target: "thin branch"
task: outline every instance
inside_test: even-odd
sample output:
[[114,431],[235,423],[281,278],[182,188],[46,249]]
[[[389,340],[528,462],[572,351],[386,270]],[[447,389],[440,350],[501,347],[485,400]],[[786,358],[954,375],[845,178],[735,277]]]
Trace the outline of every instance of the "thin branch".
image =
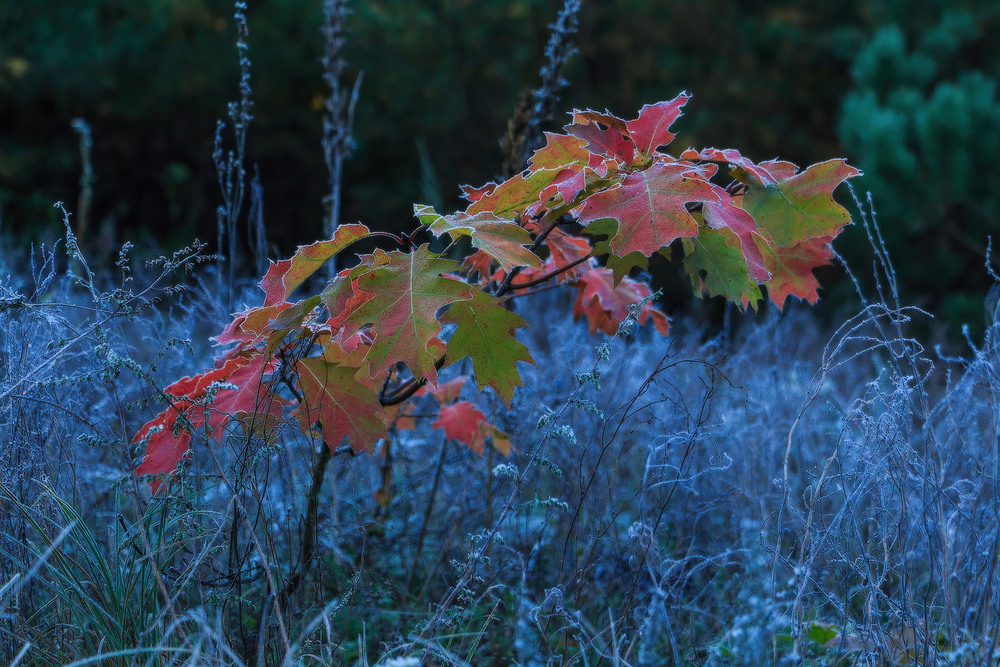
[[555,277],[571,270],[580,264],[588,260],[594,256],[593,251],[586,255],[577,259],[563,267],[556,270],[537,279],[525,283],[517,284],[511,284],[509,289],[516,290],[532,287],[536,285],[541,284]]

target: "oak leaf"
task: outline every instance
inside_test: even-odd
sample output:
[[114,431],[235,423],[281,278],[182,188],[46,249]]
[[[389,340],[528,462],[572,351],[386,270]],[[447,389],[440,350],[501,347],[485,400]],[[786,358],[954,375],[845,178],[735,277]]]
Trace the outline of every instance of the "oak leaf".
[[425,244],[412,253],[394,251],[376,259],[377,266],[361,273],[356,279],[356,290],[365,301],[356,307],[343,321],[344,327],[343,336],[348,337],[369,325],[375,337],[366,357],[370,377],[379,374],[398,361],[405,363],[415,378],[426,378],[436,385],[435,356],[430,345],[442,330],[436,316],[439,309],[454,303],[472,299],[474,289],[465,283],[442,274],[461,271],[461,264],[432,254]]
[[[621,323],[628,316],[628,307],[650,296],[651,292],[648,286],[626,277],[616,284],[611,269],[597,267],[585,273],[575,285],[578,291],[573,310],[574,322],[584,315],[588,317],[588,327],[591,334],[599,330],[608,335],[616,334]],[[669,327],[668,320],[663,312],[647,303],[642,306],[638,320],[641,326],[650,318],[655,327],[661,334],[666,335]]]
[[156,494],[161,486],[164,478],[175,471],[179,462],[189,450],[192,435],[190,429],[178,424],[178,418],[191,404],[185,401],[174,402],[173,404],[143,426],[133,439],[133,443],[146,442],[146,449],[143,459],[135,470],[136,476],[151,475],[156,477],[150,481],[151,491]]
[[462,237],[468,237],[473,247],[490,255],[507,271],[519,266],[540,266],[541,260],[532,252],[525,247],[532,242],[530,233],[524,228],[487,211],[471,215],[461,212],[445,216],[440,215],[431,206],[414,204],[414,215],[437,237],[447,233],[455,240]]
[[682,266],[692,282],[696,296],[722,296],[745,307],[749,305],[755,308],[762,295],[757,281],[751,277],[746,256],[741,248],[741,240],[731,228],[723,227],[715,231],[704,226],[697,237],[683,239],[685,254]]
[[503,308],[500,300],[482,291],[476,291],[471,300],[454,303],[441,319],[442,323],[458,325],[447,345],[449,362],[455,362],[466,356],[471,357],[476,381],[480,389],[490,385],[510,406],[515,387],[523,383],[516,367],[516,362],[521,361],[535,364],[527,349],[514,335],[515,329],[528,326],[519,315]]
[[670,144],[676,135],[669,130],[671,126],[682,114],[681,109],[691,97],[685,91],[670,101],[666,101],[651,105],[644,105],[636,119],[627,122],[626,126],[632,140],[639,152],[646,156],[651,156],[659,147]]
[[850,166],[841,158],[813,165],[800,173],[790,175],[792,163],[781,162],[763,163],[763,167],[777,179],[773,184],[751,185],[742,199],[741,205],[757,222],[759,227],[778,246],[793,246],[804,240],[837,235],[851,220],[850,213],[833,199],[833,190],[847,179],[860,175],[860,171]]
[[688,203],[721,203],[724,191],[710,183],[688,162],[669,162],[657,162],[647,169],[627,175],[620,186],[613,187],[590,196],[580,208],[578,215],[580,222],[584,224],[607,218],[615,220],[618,225],[616,233],[610,238],[609,245],[616,256],[623,257],[635,251],[649,257],[678,238],[698,235],[698,223],[687,210]]
[[486,194],[479,197],[467,208],[466,213],[472,215],[488,211],[499,218],[510,220],[535,211],[547,204],[547,199],[541,200],[541,194],[553,181],[560,171],[555,169],[539,169],[535,170],[527,170],[498,185]]
[[303,399],[294,414],[305,432],[314,424],[320,423],[323,440],[333,452],[346,437],[354,450],[373,452],[375,441],[386,436],[385,415],[376,393],[355,377],[360,372],[358,368],[330,362],[324,357],[310,357],[297,362],[295,367]]
[[532,169],[553,169],[560,170],[572,166],[588,164],[592,154],[586,147],[587,142],[580,138],[568,135],[545,132],[546,145],[535,151],[529,159],[529,164]]
[[781,309],[788,296],[794,295],[813,304],[818,301],[818,291],[819,284],[813,273],[813,269],[830,263],[833,253],[830,244],[832,237],[820,237],[802,241],[790,247],[780,246],[772,246],[764,251],[766,269],[773,275],[766,284],[769,298]]
[[511,443],[507,434],[486,421],[485,415],[471,403],[466,401],[462,401],[441,407],[438,418],[432,423],[432,427],[444,430],[447,438],[464,444],[477,453],[483,454],[487,436],[491,439],[494,447],[504,455],[509,455],[511,450]]
[[703,216],[708,228],[715,230],[726,228],[731,230],[739,242],[739,248],[746,266],[749,277],[758,283],[768,280],[771,276],[766,269],[763,255],[759,246],[767,243],[757,229],[757,223],[751,215],[732,201],[721,204],[705,204],[703,211]]
[[[636,147],[629,135],[625,121],[609,114],[602,114],[590,111],[581,112],[576,110],[573,118],[574,122],[564,127],[567,133],[587,142],[587,149],[592,153],[615,159],[624,165],[631,165],[635,157]],[[607,129],[600,127],[598,123],[608,125]]]
[[282,303],[326,262],[351,244],[370,235],[368,228],[361,224],[345,224],[338,227],[332,239],[298,247],[292,258],[271,263],[267,272],[259,284],[265,292],[265,306]]

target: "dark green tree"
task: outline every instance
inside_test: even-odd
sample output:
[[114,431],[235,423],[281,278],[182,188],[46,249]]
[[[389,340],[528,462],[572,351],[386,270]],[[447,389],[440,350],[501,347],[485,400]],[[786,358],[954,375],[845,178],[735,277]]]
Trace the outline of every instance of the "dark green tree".
[[[983,266],[988,235],[1000,235],[1000,181],[995,177],[996,157],[1000,151],[1000,102],[997,98],[1000,54],[995,35],[1000,13],[993,2],[947,10],[923,30],[893,23],[880,28],[857,54],[852,70],[854,85],[843,101],[838,133],[846,151],[865,173],[857,187],[870,191],[887,247],[895,262],[905,301],[921,304],[952,323],[982,324],[982,302],[990,280]],[[851,249],[860,247],[859,230],[852,231],[858,243],[843,246],[849,260],[856,258]]]

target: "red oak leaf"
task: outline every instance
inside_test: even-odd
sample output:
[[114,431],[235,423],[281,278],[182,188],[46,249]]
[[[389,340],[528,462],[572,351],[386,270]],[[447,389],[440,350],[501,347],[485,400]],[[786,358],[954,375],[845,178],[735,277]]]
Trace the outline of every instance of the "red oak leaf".
[[485,420],[485,415],[468,401],[462,401],[440,407],[439,418],[432,423],[432,427],[443,429],[447,438],[458,441],[473,448],[478,444],[478,450],[483,452],[482,443],[482,437],[479,431],[478,425]]
[[765,168],[744,157],[736,149],[724,149],[706,148],[699,152],[689,148],[680,155],[682,159],[728,163],[733,168],[731,172],[734,178],[747,185],[755,184],[759,185],[776,182],[775,177]]
[[[587,149],[592,153],[601,155],[617,160],[626,165],[631,165],[635,156],[636,148],[624,126],[624,121],[620,121],[624,127],[610,127],[604,130],[595,123],[580,124],[579,122],[565,126],[567,133],[587,142]],[[578,113],[574,120],[588,117]]]
[[[188,450],[192,433],[187,428],[178,426],[178,419],[182,414],[189,428],[206,429],[210,435],[221,440],[226,425],[232,418],[246,414],[261,415],[265,421],[269,418],[280,418],[286,401],[272,395],[265,377],[277,368],[277,360],[270,356],[256,352],[234,352],[221,359],[218,367],[197,375],[183,378],[165,388],[165,393],[177,397],[172,406],[144,425],[133,439],[133,443],[140,442],[154,426],[164,426],[163,430],[150,436],[142,463],[137,470],[138,474],[167,475],[173,471],[182,457]],[[220,383],[234,384],[236,389],[216,386]],[[154,484],[154,494],[159,485]],[[214,394],[209,402],[210,391]]]
[[[550,258],[555,269],[562,269],[586,256],[592,250],[587,240],[564,232],[556,227],[546,239],[550,254]],[[577,278],[580,274],[588,269],[588,265],[584,263],[557,276],[557,281],[563,282]]]
[[226,326],[222,333],[209,339],[217,345],[226,345],[235,343],[252,344],[258,340],[269,322],[279,313],[293,305],[291,303],[286,302],[273,305],[252,308],[235,315],[234,320]]
[[562,169],[553,180],[551,184],[541,191],[539,197],[540,201],[548,201],[552,199],[558,194],[564,205],[572,205],[578,196],[597,181],[606,177],[611,169],[616,166],[614,159],[607,159],[595,154],[589,154],[590,158],[588,162]]
[[368,295],[361,292],[357,286],[357,279],[351,277],[352,269],[345,269],[336,276],[319,295],[331,316],[329,323],[331,330],[335,332],[340,329],[344,320],[368,299]]
[[648,257],[679,238],[697,235],[697,222],[686,209],[687,203],[722,203],[725,192],[707,181],[687,162],[656,162],[647,169],[626,176],[621,185],[597,193],[589,197],[578,211],[579,221],[584,224],[607,218],[616,220],[619,228],[608,244],[616,256],[623,257],[633,252],[639,252]]
[[275,358],[259,354],[249,363],[236,369],[226,378],[226,382],[236,385],[236,389],[219,389],[209,407],[213,416],[209,422],[214,428],[213,434],[221,441],[225,424],[230,418],[239,414],[250,414],[278,418],[282,417],[283,407],[289,403],[274,394],[264,377],[277,369],[278,363]]
[[142,461],[135,471],[137,475],[154,475],[158,477],[150,482],[152,493],[157,493],[165,476],[172,474],[182,458],[189,450],[191,438],[191,431],[177,425],[178,416],[192,404],[185,401],[177,401],[143,426],[133,439],[133,443],[140,443],[146,439],[146,450]]
[[468,380],[468,376],[462,375],[451,380],[440,384],[436,387],[428,387],[427,391],[437,400],[440,405],[445,405],[451,403],[457,399],[464,384]]
[[[648,286],[626,277],[615,286],[613,270],[597,267],[583,274],[576,284],[578,293],[573,312],[575,321],[585,314],[588,319],[588,327],[591,334],[599,330],[609,335],[614,335],[628,314],[628,306],[637,303],[652,294]],[[651,318],[656,329],[663,335],[668,334],[668,322],[664,312],[646,303],[641,309],[638,323],[642,325]]]
[[765,170],[775,182],[788,179],[795,175],[799,171],[799,167],[793,163],[785,161],[775,160],[769,160],[759,164],[759,168]]
[[165,388],[164,392],[176,397],[182,397],[192,400],[199,400],[205,395],[205,391],[212,383],[224,381],[237,369],[252,362],[254,354],[235,351],[224,356],[216,362],[217,368],[196,375],[183,377]]
[[505,278],[507,272],[500,268],[493,270],[493,266],[495,262],[494,258],[484,251],[479,250],[469,255],[463,260],[462,265],[466,270],[469,277],[478,274],[477,282],[481,285],[485,285],[491,282],[500,282]]
[[655,152],[660,146],[668,145],[677,136],[668,129],[682,114],[681,108],[687,103],[691,96],[685,92],[670,101],[661,102],[653,105],[644,105],[636,119],[627,122],[627,127],[629,134],[637,149],[644,155],[648,156]]
[[322,437],[332,452],[339,446],[345,437],[355,451],[373,451],[375,442],[386,435],[385,414],[375,392],[356,379],[359,368],[331,363],[325,359],[312,357],[296,362],[296,370],[303,399],[294,414],[298,419],[305,433],[316,423],[321,425]]
[[627,125],[626,121],[614,115],[607,111],[603,112],[599,112],[591,110],[581,110],[575,109],[572,115],[572,124],[577,125],[583,125],[595,123],[599,123],[609,128],[615,129],[623,133],[627,133]]
[[492,182],[478,188],[470,185],[461,185],[460,188],[462,191],[464,198],[471,203],[476,202],[484,196],[491,194],[497,186],[497,184]]

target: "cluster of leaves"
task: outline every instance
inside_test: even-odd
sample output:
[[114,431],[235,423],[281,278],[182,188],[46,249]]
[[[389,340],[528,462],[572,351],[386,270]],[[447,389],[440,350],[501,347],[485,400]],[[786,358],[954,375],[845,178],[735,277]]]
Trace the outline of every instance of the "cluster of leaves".
[[[213,369],[166,387],[169,407],[139,430],[135,442],[146,444],[146,454],[136,473],[153,475],[154,492],[185,455],[195,429],[220,438],[230,420],[239,419],[245,428],[269,430],[288,410],[306,433],[317,429],[332,451],[347,443],[355,450],[369,450],[393,428],[410,426],[407,400],[427,392],[442,405],[433,426],[478,451],[488,443],[507,454],[512,446],[506,436],[469,402],[455,402],[461,383],[438,383],[439,370],[469,356],[478,389],[489,386],[509,405],[521,380],[515,362],[533,363],[529,350],[514,336],[525,320],[505,307],[505,301],[552,282],[576,289],[575,318],[587,317],[590,330],[614,334],[633,303],[642,302],[637,317],[667,334],[667,316],[649,303],[650,287],[628,275],[655,254],[678,254],[697,294],[720,295],[742,306],[756,308],[764,293],[780,307],[793,295],[815,303],[818,285],[811,271],[831,259],[830,242],[851,219],[832,196],[836,186],[860,172],[838,159],[802,169],[783,160],[755,163],[731,149],[686,150],[677,158],[661,150],[675,138],[671,127],[690,97],[683,93],[671,101],[646,106],[629,122],[607,113],[575,111],[563,134],[546,133],[546,144],[532,155],[526,170],[504,182],[463,190],[470,204],[465,211],[443,216],[427,205],[414,206],[421,225],[406,237],[370,230],[362,224],[341,225],[331,239],[300,247],[292,258],[273,263],[260,283],[265,303],[241,313],[214,341],[226,348]],[[390,240],[396,247],[358,256],[354,265],[340,271],[319,293],[292,302],[291,296],[328,261],[358,241],[374,237]],[[436,237],[467,238],[474,251],[460,263],[414,241],[422,229]],[[728,183],[719,186],[720,163],[730,165]]]

